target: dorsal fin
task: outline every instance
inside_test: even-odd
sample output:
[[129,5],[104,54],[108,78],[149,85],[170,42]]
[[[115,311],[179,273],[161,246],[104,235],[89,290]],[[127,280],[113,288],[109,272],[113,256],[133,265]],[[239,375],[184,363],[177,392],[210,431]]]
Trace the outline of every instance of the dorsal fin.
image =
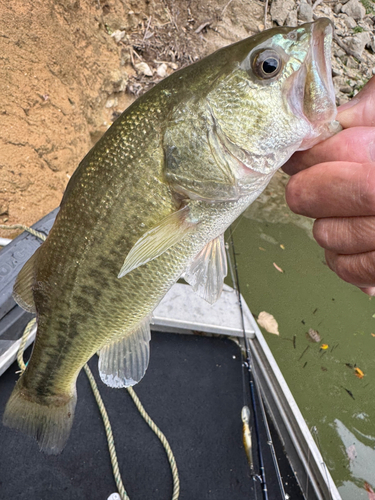
[[13,290],[13,297],[17,304],[25,310],[32,313],[36,313],[36,309],[34,301],[33,292],[33,286],[35,278],[35,265],[38,249],[32,256],[24,265],[17,277]]
[[149,362],[149,342],[151,338],[150,329],[150,317],[147,317],[134,331],[125,337],[102,348],[99,353],[99,371],[101,379],[105,384],[111,387],[117,388],[133,386],[143,378]]

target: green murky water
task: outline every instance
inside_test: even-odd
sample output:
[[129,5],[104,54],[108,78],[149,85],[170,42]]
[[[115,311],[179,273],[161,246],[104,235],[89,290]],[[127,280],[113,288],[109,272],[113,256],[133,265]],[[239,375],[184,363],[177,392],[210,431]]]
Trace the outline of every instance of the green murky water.
[[[354,287],[341,281],[324,263],[324,252],[313,240],[311,234],[312,221],[292,214],[285,205],[284,196],[285,177],[279,173],[267,190],[256,203],[251,206],[234,231],[234,236],[241,282],[241,290],[254,315],[258,315],[262,310],[271,313],[279,323],[280,337],[262,330],[309,427],[317,429],[315,436],[324,458],[344,500],[369,499],[363,484],[368,483],[375,489],[375,298],[370,298]],[[305,335],[310,328],[317,330],[322,340],[321,344],[312,342]],[[364,377],[360,380],[355,374],[355,365],[363,371]],[[322,343],[330,346],[325,351],[319,347]],[[280,272],[274,267],[273,262],[285,272]]]

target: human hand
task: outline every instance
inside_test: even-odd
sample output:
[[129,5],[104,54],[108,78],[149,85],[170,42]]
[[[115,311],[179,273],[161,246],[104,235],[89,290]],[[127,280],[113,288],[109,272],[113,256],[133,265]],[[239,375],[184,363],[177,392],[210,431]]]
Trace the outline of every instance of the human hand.
[[342,279],[357,286],[369,295],[375,295],[375,77],[373,77],[357,96],[339,108],[338,120],[345,130],[306,151],[296,153],[283,167],[284,171],[292,176],[286,188],[286,201],[293,212],[316,219],[313,229],[314,238],[325,250],[325,255],[328,266]]

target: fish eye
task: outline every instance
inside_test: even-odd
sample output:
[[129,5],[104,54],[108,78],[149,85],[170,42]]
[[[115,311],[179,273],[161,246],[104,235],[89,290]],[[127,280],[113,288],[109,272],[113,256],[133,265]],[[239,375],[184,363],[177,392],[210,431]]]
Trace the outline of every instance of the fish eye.
[[282,67],[282,58],[276,51],[269,49],[259,52],[258,52],[253,59],[252,64],[252,68],[254,72],[259,78],[264,79],[270,79],[276,76],[280,71]]

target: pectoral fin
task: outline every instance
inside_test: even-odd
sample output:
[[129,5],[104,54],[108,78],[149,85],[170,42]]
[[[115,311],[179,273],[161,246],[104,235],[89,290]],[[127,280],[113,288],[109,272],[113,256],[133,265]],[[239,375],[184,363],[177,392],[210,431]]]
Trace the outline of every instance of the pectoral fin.
[[167,217],[157,226],[144,234],[136,243],[130,251],[126,258],[118,276],[119,279],[124,276],[136,268],[145,264],[161,255],[195,229],[197,223],[188,220],[190,207],[186,206],[178,211],[173,213]]
[[118,388],[133,386],[142,379],[146,371],[149,361],[149,342],[151,338],[150,329],[150,318],[146,318],[134,332],[122,339],[102,348],[99,353],[99,371],[101,379],[105,384],[111,387]]
[[197,256],[186,272],[184,278],[193,288],[197,294],[211,304],[217,301],[221,294],[223,286],[224,279],[227,273],[227,262],[225,249],[224,236],[221,235],[209,242]]

